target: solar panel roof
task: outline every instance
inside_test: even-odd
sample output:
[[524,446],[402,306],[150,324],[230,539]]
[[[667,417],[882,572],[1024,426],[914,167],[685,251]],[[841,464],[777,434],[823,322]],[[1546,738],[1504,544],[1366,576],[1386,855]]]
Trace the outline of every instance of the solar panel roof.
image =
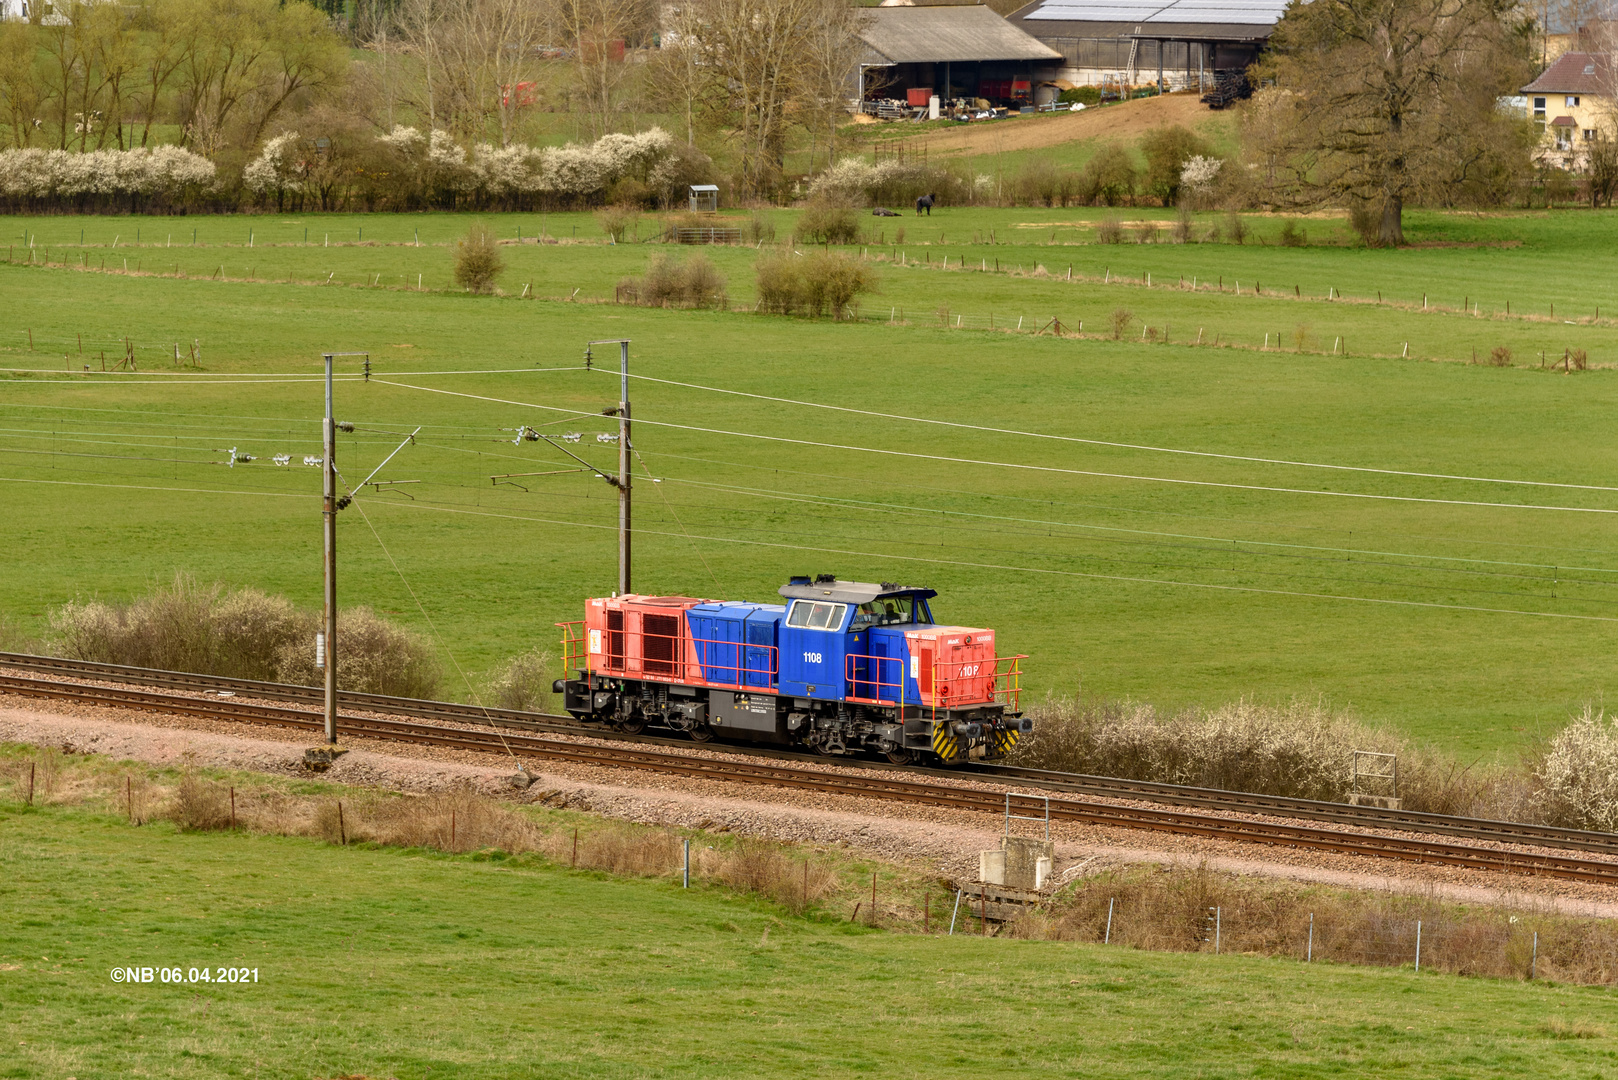
[[1285,12],[1286,0],[1049,0],[1035,10],[1020,18],[1027,20],[1102,22],[1245,25],[1275,25]]

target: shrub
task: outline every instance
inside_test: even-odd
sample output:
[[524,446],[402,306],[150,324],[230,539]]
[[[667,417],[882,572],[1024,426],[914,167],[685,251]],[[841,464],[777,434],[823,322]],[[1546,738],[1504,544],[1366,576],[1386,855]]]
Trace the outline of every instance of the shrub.
[[499,253],[497,241],[492,231],[480,223],[475,223],[469,230],[465,238],[457,243],[454,270],[454,280],[468,291],[481,294],[493,292],[495,279],[506,267]]
[[1137,242],[1143,244],[1156,243],[1159,233],[1159,225],[1153,221],[1143,221],[1138,224],[1135,231]]
[[1121,221],[1115,217],[1109,216],[1099,221],[1096,227],[1096,234],[1097,242],[1104,244],[1121,244],[1123,240],[1123,226]]
[[776,235],[776,226],[771,216],[762,211],[755,210],[742,227],[742,235],[744,242],[755,246],[767,242],[774,242]]
[[1306,245],[1307,239],[1306,231],[1297,225],[1296,221],[1288,218],[1284,223],[1280,235],[1280,242],[1283,247],[1302,247]]
[[629,292],[639,304],[647,306],[703,308],[726,305],[725,280],[705,255],[695,255],[682,262],[661,254],[652,259],[642,279],[626,279],[620,283],[620,293]]
[[1586,705],[1583,713],[1549,740],[1532,771],[1541,788],[1536,801],[1547,820],[1555,825],[1618,832],[1618,716],[1610,718]]
[[1295,325],[1293,333],[1293,337],[1296,351],[1301,353],[1307,344],[1309,332],[1309,328],[1307,324],[1300,323]]
[[625,205],[615,205],[607,208],[597,213],[596,217],[598,222],[614,243],[622,243],[626,234],[638,221],[640,214],[636,207]]
[[1491,349],[1489,360],[1491,366],[1500,367],[1510,367],[1512,363],[1512,354],[1510,348],[1505,346],[1498,346]]
[[1189,200],[1198,207],[1205,208],[1212,203],[1224,164],[1221,159],[1209,156],[1197,155],[1186,160],[1181,169],[1179,199]]
[[877,289],[877,279],[867,263],[842,253],[821,252],[807,258],[791,256],[772,256],[759,260],[756,268],[760,310],[777,314],[802,314],[812,317],[828,314],[840,320],[848,313],[858,296]]
[[1583,349],[1570,349],[1567,354],[1570,365],[1573,370],[1584,371],[1587,369],[1588,361],[1587,351]]
[[555,659],[550,653],[537,648],[511,658],[487,677],[484,690],[487,702],[496,707],[519,711],[546,712],[552,708],[552,683]]
[[1126,308],[1118,307],[1111,313],[1110,318],[1114,340],[1120,340],[1134,318],[1133,313]]
[[859,219],[855,209],[814,200],[804,209],[795,228],[794,236],[798,241],[824,245],[856,243],[859,235]]
[[1248,229],[1240,214],[1233,210],[1228,213],[1226,219],[1225,232],[1230,242],[1239,245],[1243,245],[1248,234]]
[[228,829],[233,825],[229,787],[208,781],[196,775],[195,771],[188,767],[183,773],[167,816],[183,831],[208,831]]
[[1176,219],[1172,228],[1173,243],[1182,244],[1192,241],[1194,223],[1190,207],[1183,201],[1178,208]]
[[1103,98],[1099,88],[1089,85],[1063,90],[1058,99],[1061,103],[1068,104],[1080,103],[1090,106],[1099,104]]
[[[319,685],[324,674],[314,667],[314,636],[321,624],[318,612],[298,609],[287,600],[252,589],[227,590],[220,584],[202,587],[187,575],[177,575],[173,581],[127,603],[70,602],[51,612],[49,648],[61,655],[78,659],[250,679]],[[339,613],[339,682],[341,689],[425,697],[437,692],[440,671],[430,649],[413,635],[362,608]]]
[[842,319],[850,311],[859,295],[877,290],[876,276],[868,264],[859,259],[840,253],[823,252],[803,260],[804,297],[806,312],[814,318],[828,313],[835,319]]
[[[347,691],[419,698],[429,698],[438,692],[442,671],[429,644],[422,637],[375,614],[370,608],[362,606],[339,612],[336,655],[339,688]],[[280,681],[316,685],[323,680],[323,672],[315,667],[312,634],[300,641],[285,644],[278,652],[277,665]]]
[[1030,160],[1008,185],[1009,193],[1014,201],[1020,204],[1065,207],[1074,196],[1079,186],[1075,175],[1045,158],[1035,158]]
[[1101,146],[1081,170],[1078,189],[1085,202],[1116,206],[1133,198],[1138,180],[1137,168],[1129,150],[1116,143],[1108,143]]
[[1140,148],[1146,160],[1144,184],[1147,193],[1158,197],[1164,206],[1172,205],[1179,200],[1185,167],[1193,159],[1207,159],[1213,152],[1205,141],[1183,126],[1175,125],[1151,130],[1141,139]]
[[1356,199],[1349,203],[1349,218],[1351,227],[1366,245],[1372,247],[1378,246],[1380,242],[1380,220],[1376,208],[1368,201]]

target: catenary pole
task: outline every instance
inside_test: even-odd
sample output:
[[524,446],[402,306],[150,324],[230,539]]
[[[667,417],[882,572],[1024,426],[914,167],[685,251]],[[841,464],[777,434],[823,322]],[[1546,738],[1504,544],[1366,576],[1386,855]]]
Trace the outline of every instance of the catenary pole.
[[331,744],[337,742],[337,675],[336,631],[337,615],[336,582],[336,515],[335,424],[333,412],[333,354],[324,354],[325,374],[325,412],[323,428],[323,500],[324,562],[323,585],[324,608],[323,615],[324,643],[324,716],[326,741]]
[[619,405],[619,579],[618,592],[622,595],[631,593],[631,543],[631,521],[632,471],[630,462],[631,446],[631,423],[628,390],[629,340],[621,340],[620,344],[621,356],[621,393]]

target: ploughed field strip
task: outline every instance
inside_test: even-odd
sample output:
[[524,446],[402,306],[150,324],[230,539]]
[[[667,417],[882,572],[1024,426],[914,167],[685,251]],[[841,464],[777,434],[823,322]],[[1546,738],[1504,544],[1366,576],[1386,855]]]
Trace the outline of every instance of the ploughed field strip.
[[[562,741],[532,733],[452,728],[436,724],[347,714],[340,716],[340,729],[348,735],[499,754],[510,753],[585,766],[639,770],[677,776],[779,787],[988,813],[1048,813],[1052,820],[1159,832],[1221,840],[1292,847],[1339,854],[1392,858],[1412,862],[1519,873],[1597,884],[1618,884],[1618,862],[1480,847],[1443,841],[1389,836],[1266,821],[1243,820],[1173,809],[1121,806],[1067,797],[981,790],[950,783],[901,778],[902,769],[890,768],[856,774],[767,761],[727,761],[636,746],[600,746]],[[321,715],[311,710],[21,676],[0,675],[0,693],[317,731],[324,727]],[[462,707],[457,723],[477,723],[477,711]],[[573,725],[570,732],[590,732],[582,725]]]
[[[852,756],[836,759],[838,766],[936,776],[1015,781],[1032,788],[1224,811],[1313,820],[1360,828],[1390,829],[1618,855],[1618,834],[1250,793],[974,762],[955,769],[907,766]],[[598,739],[678,748],[693,746],[689,738],[623,733],[601,725],[581,723],[568,716],[345,691],[338,696],[343,707],[457,723],[584,736]],[[324,702],[321,688],[152,669],[0,651],[0,666],[70,677],[298,702],[318,707]],[[715,741],[705,748],[730,754],[803,762],[804,753]]]

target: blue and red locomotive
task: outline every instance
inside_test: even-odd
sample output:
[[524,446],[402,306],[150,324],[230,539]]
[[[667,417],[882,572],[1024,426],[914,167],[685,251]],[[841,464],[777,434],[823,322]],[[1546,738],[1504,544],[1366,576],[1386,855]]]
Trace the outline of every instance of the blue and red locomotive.
[[997,657],[994,630],[935,624],[929,603],[938,593],[928,588],[844,581],[823,574],[817,578],[795,577],[779,590],[785,604],[713,601],[679,596],[626,595],[588,600],[585,620],[561,624],[566,668],[575,676],[555,682],[570,715],[635,734],[651,724],[684,732],[700,742],[718,736],[755,742],[803,746],[828,755],[872,750],[899,764],[925,759],[952,763],[1003,758],[1032,724],[1018,711],[1022,656]]

